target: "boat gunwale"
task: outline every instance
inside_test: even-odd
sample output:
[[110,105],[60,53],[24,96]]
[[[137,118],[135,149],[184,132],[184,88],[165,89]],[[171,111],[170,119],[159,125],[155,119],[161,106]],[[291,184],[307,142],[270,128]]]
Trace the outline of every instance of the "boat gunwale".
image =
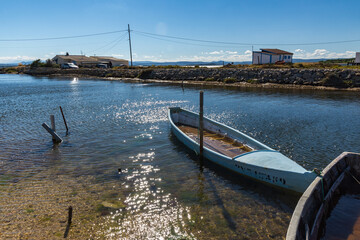
[[[235,156],[232,158],[227,156],[223,154],[210,149],[204,146],[204,150],[205,149],[218,156],[224,158],[226,158],[226,160],[235,161],[251,166],[255,167],[259,167],[258,165],[252,164],[251,163],[238,161],[239,158],[239,160],[244,156],[250,154],[255,154],[261,152],[282,153],[280,152],[275,150],[245,134],[235,129],[211,119],[204,117],[204,120],[210,121],[210,122],[222,127],[227,128],[247,138],[264,147],[265,149],[256,150],[248,152]],[[179,112],[183,111],[191,114],[197,117],[198,114],[194,112],[178,107],[170,107],[168,113],[168,117],[171,124],[181,135],[195,144],[199,147],[199,143],[194,140],[184,133],[174,122],[171,115],[172,115],[173,111],[174,111],[178,110]],[[266,169],[270,169],[276,171],[282,172],[286,172],[285,170],[274,168],[267,167]],[[198,153],[193,149],[191,150],[195,151],[197,155]],[[304,170],[308,172],[310,172],[305,169]],[[288,159],[292,161],[294,160]]]
[[[262,143],[257,140],[238,130],[224,124],[208,118],[204,116],[203,119],[218,126],[223,128],[228,129],[243,137],[248,139],[249,140],[254,142],[254,143],[259,145],[265,149],[262,149],[249,152],[244,153],[234,157],[233,158],[244,155],[245,154],[258,151],[267,150],[268,150],[276,152],[279,152]],[[174,123],[171,116],[174,110],[179,110],[183,112],[189,113],[194,116],[198,118],[198,114],[194,112],[178,107],[170,107],[168,113],[168,117],[171,121],[171,124],[184,134]],[[194,142],[198,144],[197,142],[193,141]]]
[[[272,171],[278,175],[283,174],[287,174],[290,172],[287,170],[277,168],[261,166],[247,162],[241,161],[242,157],[251,153],[256,154],[263,152],[267,152],[271,154],[279,154],[285,157],[290,161],[295,163],[297,163],[283,155],[281,152],[274,150],[241,132],[228,126],[207,118],[204,118],[209,122],[221,127],[222,127],[222,130],[227,129],[231,130],[233,134],[236,133],[247,138],[264,147],[263,149],[244,153],[239,155],[232,158],[220,153],[214,151],[204,146],[205,151],[203,153],[208,154],[214,158],[219,158],[220,162],[213,160],[210,157],[209,160],[218,164],[230,170],[243,175],[270,185],[298,193],[303,193],[306,188],[310,182],[303,188],[301,186],[297,187],[293,184],[287,184],[286,187],[278,184],[275,184],[260,178],[252,176],[248,174],[237,171],[232,167],[226,166],[228,163],[232,163],[237,162],[240,164],[254,168],[258,168],[265,169],[269,171]],[[195,116],[197,119],[198,115],[196,113],[183,109],[179,107],[171,107],[168,111],[168,118],[170,122],[173,131],[175,135],[178,135],[177,138],[190,149],[194,151],[198,154],[198,150],[199,144],[194,140],[184,133],[174,122],[173,114],[177,112],[179,113],[184,112],[190,114],[190,117]],[[292,182],[301,175],[305,176],[308,173],[316,174],[303,168],[304,172],[293,172]],[[312,177],[311,181],[314,179]],[[220,163],[223,162],[224,164]]]
[[[326,213],[319,211],[328,211],[330,206],[325,200],[332,198],[335,191],[332,187],[338,188],[339,184],[337,181],[349,167],[353,167],[355,161],[360,162],[360,153],[344,152],[327,165],[320,175],[318,175],[305,191],[299,200],[293,213],[287,231],[286,240],[313,239],[319,239],[319,229],[323,223],[323,219],[320,215],[322,216]],[[335,179],[332,175],[336,170],[337,174]],[[338,184],[337,187],[333,185]],[[321,200],[323,196],[324,201]]]

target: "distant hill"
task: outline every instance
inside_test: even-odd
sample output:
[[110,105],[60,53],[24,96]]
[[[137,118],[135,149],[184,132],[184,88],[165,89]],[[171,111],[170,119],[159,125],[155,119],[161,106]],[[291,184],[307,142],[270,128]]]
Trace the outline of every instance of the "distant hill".
[[[253,62],[249,61],[236,62],[222,61],[203,62],[199,61],[188,61],[168,62],[163,62],[143,61],[135,61],[133,64],[136,66],[153,66],[151,65],[158,66],[174,65],[183,66],[193,66],[197,65],[202,66],[208,66],[215,65],[213,66],[220,65],[225,65],[230,63],[233,64],[250,64]],[[306,62],[318,62],[322,61],[335,60],[333,59],[326,59],[322,58],[324,59],[293,59],[293,63]]]
[[[242,64],[242,65],[246,64],[250,64],[253,62],[249,61],[236,62],[222,61],[213,61],[209,62],[197,61],[186,61],[168,62],[164,62],[142,61],[135,61],[132,63],[136,66],[153,66],[151,65],[158,66],[176,65],[181,66],[193,66],[197,65],[202,66],[216,66],[230,64],[236,64],[234,65]],[[315,62],[313,63],[323,61],[340,63],[338,62],[347,62],[352,59],[328,59],[322,58],[324,59],[293,59],[293,63],[306,62]],[[16,66],[20,63],[24,65],[28,65],[32,63],[32,61],[23,61],[23,62],[0,64],[0,68],[15,66]]]
[[143,61],[135,61],[134,64],[136,66],[153,66],[151,65],[160,66],[172,65],[185,66],[192,66],[196,65],[203,66],[208,66],[215,65],[213,66],[220,65],[225,65],[230,63],[237,64],[251,64],[251,61],[243,62],[238,62],[218,61],[207,62],[197,61],[187,61],[167,62],[161,62]]
[[9,67],[16,66],[19,64],[14,64],[16,63],[12,64],[0,64],[0,68],[4,68]]
[[11,67],[18,66],[20,63],[24,65],[28,65],[32,63],[32,61],[23,61],[23,62],[7,63],[0,63],[0,68]]

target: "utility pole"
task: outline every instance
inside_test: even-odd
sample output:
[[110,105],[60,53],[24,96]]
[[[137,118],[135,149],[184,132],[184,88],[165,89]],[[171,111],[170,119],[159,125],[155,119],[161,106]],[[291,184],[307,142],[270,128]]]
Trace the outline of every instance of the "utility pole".
[[131,39],[130,32],[130,26],[128,23],[128,28],[129,40],[130,54],[131,62],[131,66],[133,66],[132,55]]

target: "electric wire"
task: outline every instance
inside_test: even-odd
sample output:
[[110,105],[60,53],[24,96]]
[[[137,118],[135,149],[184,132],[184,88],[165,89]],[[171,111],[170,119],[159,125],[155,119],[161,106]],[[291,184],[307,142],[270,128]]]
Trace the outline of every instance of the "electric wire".
[[120,42],[124,40],[126,36],[126,34],[120,38],[111,46],[103,51],[102,53],[106,53],[110,50],[117,46]]
[[57,37],[39,38],[32,38],[14,39],[0,39],[0,41],[5,42],[9,42],[28,41],[38,41],[53,40],[70,39],[75,38],[79,38],[96,36],[105,35],[128,31],[129,30],[120,30],[116,31],[106,32],[99,33],[87,34],[83,35],[67,36]]
[[188,41],[200,42],[209,43],[223,44],[230,45],[237,45],[256,46],[260,45],[279,46],[295,46],[300,45],[298,46],[311,45],[315,45],[334,44],[347,43],[356,42],[360,42],[360,39],[349,40],[333,41],[323,42],[303,43],[249,43],[229,42],[219,41],[205,40],[188,38],[173,36],[158,34],[150,33],[141,31],[131,30],[134,32],[140,33],[152,36],[181,40]]
[[114,43],[119,43],[117,42],[122,41],[127,34],[128,33],[123,33],[122,35],[114,40],[113,40],[105,45],[102,46],[93,50],[89,51],[88,51],[90,55],[93,53],[95,53],[101,49],[105,48],[113,44]]
[[[138,33],[149,36],[161,38],[172,39],[195,42],[207,43],[222,44],[226,45],[247,46],[257,46],[261,45],[276,46],[299,46],[320,45],[339,44],[343,43],[347,43],[360,42],[360,39],[345,40],[335,41],[320,42],[302,43],[250,43],[230,42],[220,41],[206,40],[189,38],[174,36],[158,34],[140,31],[135,30],[131,30],[131,32]],[[0,42],[9,42],[32,41],[37,41],[56,40],[67,39],[80,38],[105,35],[112,34],[122,32],[126,32],[129,30],[118,30],[116,31],[104,32],[100,33],[96,33],[80,35],[68,36],[55,37],[39,38],[30,38],[8,39],[0,39]],[[180,41],[176,43],[181,43]]]
[[[152,36],[137,32],[134,32],[135,34],[150,38],[151,38],[168,42],[176,43],[181,44],[196,46],[211,47],[223,47],[226,45],[209,45],[193,43],[183,42],[168,39],[164,39],[159,37]],[[238,46],[231,46],[231,47],[235,48],[236,47],[247,47],[250,45],[244,45],[240,46],[240,45]],[[229,46],[225,46],[228,47],[230,47]]]

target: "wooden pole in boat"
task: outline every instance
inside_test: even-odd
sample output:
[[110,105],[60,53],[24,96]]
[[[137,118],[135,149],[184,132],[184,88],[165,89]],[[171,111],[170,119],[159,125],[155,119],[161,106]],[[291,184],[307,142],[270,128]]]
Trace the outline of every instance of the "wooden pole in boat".
[[199,146],[200,144],[200,149],[199,154],[200,152],[200,157],[202,160],[203,156],[203,102],[204,104],[203,97],[203,91],[200,91],[200,104],[199,121],[199,129],[200,141]]
[[63,113],[62,107],[60,105],[60,110],[63,118],[66,129],[66,134],[68,134],[68,128],[67,123],[65,117]]

